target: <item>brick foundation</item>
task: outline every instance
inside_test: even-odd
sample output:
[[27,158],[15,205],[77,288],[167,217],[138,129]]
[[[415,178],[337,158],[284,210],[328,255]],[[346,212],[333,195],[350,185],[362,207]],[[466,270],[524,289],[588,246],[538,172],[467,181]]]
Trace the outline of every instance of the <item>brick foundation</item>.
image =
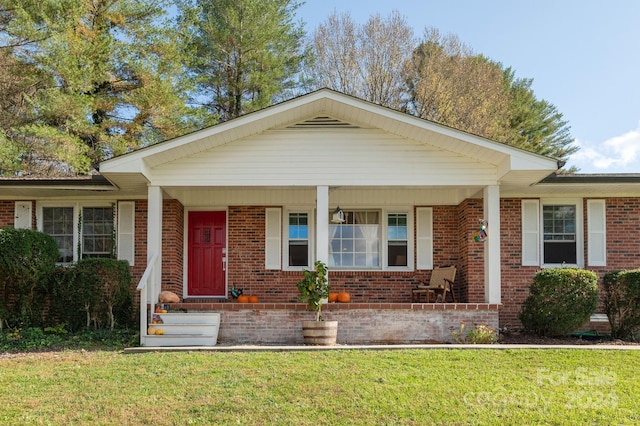
[[[461,322],[466,322],[468,327],[472,324],[486,324],[494,328],[498,327],[498,305],[480,304],[459,304],[359,303],[329,304],[322,307],[325,320],[338,320],[338,344],[396,344],[453,342],[452,331],[459,329]],[[315,319],[315,313],[309,312],[305,304],[281,304],[259,303],[255,304],[226,303],[174,304],[171,308],[187,307],[189,311],[213,311],[222,313],[218,339],[218,344],[303,344],[301,321]]]

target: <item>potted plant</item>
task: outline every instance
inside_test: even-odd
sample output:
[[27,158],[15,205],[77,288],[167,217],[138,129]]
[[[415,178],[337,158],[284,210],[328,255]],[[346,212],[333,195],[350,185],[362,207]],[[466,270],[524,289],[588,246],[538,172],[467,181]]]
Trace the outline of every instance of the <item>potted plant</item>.
[[315,261],[313,270],[303,270],[303,279],[297,282],[297,287],[300,294],[300,300],[308,305],[309,309],[316,312],[316,317],[315,321],[303,321],[302,327],[304,340],[305,344],[320,345],[331,345],[336,343],[337,333],[337,321],[324,321],[321,310],[323,304],[327,300],[330,289],[327,276],[327,266],[321,261]]

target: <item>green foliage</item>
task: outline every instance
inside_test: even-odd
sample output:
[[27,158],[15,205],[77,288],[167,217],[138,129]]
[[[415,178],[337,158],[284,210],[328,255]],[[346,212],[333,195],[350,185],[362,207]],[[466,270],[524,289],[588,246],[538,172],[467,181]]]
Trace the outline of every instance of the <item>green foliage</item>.
[[5,173],[25,172],[44,175],[87,174],[92,165],[106,158],[192,130],[194,125],[186,105],[183,51],[179,42],[179,34],[166,18],[167,0],[126,0],[95,3],[79,0],[0,0],[3,23],[0,27],[0,42],[10,65],[4,69],[6,84],[11,90],[0,95],[0,106],[7,106],[13,114],[0,115],[0,128],[19,153],[19,166],[5,159],[0,162]]
[[119,349],[131,346],[135,346],[139,338],[139,331],[132,329],[121,329],[109,330],[105,329],[93,330],[85,330],[70,334],[63,323],[55,327],[37,328],[39,327],[16,328],[0,333],[0,352],[34,352],[67,349]]
[[42,232],[24,229],[2,228],[0,232],[0,292],[4,296],[0,304],[0,324],[7,320],[10,326],[20,324],[28,326],[42,324],[45,298],[47,291],[46,282],[49,275],[53,271],[59,252],[54,238]]
[[88,328],[92,322],[95,328],[107,326],[112,330],[117,323],[123,325],[130,325],[133,318],[133,299],[131,293],[131,284],[132,280],[128,261],[121,260],[98,258],[80,260],[75,266],[75,275],[74,280],[75,292],[71,291],[71,297],[76,297],[75,304],[81,304],[86,314]]
[[603,286],[605,294],[605,311],[608,317],[611,327],[612,337],[623,339],[631,339],[638,340],[640,337],[640,270],[630,270],[628,271],[615,271],[607,273],[603,278]]
[[468,330],[466,328],[466,323],[462,322],[459,329],[451,332],[455,342],[461,344],[492,344],[497,342],[498,338],[498,333],[496,329],[488,326],[486,323],[476,325],[472,328]]
[[549,268],[537,273],[530,288],[530,295],[525,301],[520,316],[520,320],[527,331],[543,336],[562,336],[570,334],[586,323],[597,308],[598,298],[597,276],[594,272],[575,268]]
[[194,103],[202,104],[210,112],[218,115],[224,121],[270,105],[276,96],[291,85],[303,59],[302,43],[305,32],[301,23],[294,21],[294,13],[301,4],[294,0],[185,0],[180,3],[180,18],[187,32],[191,37],[187,48],[192,54],[188,67],[197,80],[197,90],[194,96]]
[[316,321],[322,321],[321,308],[324,299],[327,299],[330,291],[327,274],[327,267],[322,261],[316,261],[313,270],[303,270],[303,279],[297,282],[297,287],[300,293],[300,300],[308,305],[310,309],[317,312]]

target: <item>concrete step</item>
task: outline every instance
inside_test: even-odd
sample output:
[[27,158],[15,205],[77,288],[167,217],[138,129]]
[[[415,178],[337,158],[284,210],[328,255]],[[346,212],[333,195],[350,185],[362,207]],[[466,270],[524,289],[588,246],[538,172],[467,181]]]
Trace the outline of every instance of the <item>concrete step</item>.
[[149,335],[144,337],[144,346],[151,347],[185,346],[215,346],[217,342],[217,333],[215,336],[211,336],[192,334],[184,334],[168,335]]
[[216,345],[220,321],[220,313],[196,312],[191,313],[177,312],[170,312],[168,313],[153,313],[153,319],[160,319],[163,324],[149,324],[150,327],[161,330],[165,333],[161,335],[146,335],[141,339],[144,346],[162,347],[167,346],[212,346]]
[[168,313],[155,313],[154,316],[159,316],[162,320],[164,324],[212,324],[219,325],[220,321],[220,313],[206,312],[170,312]]

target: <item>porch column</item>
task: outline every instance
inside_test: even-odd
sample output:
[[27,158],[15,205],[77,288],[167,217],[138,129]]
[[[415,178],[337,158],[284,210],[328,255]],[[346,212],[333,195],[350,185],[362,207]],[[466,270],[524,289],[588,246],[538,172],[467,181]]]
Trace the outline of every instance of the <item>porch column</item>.
[[161,187],[149,185],[148,188],[147,228],[147,262],[149,262],[154,254],[156,260],[151,271],[150,281],[150,285],[147,292],[148,302],[152,304],[158,302],[158,296],[161,290],[162,268],[162,211],[163,197]]
[[500,193],[498,185],[491,185],[485,187],[483,191],[483,198],[484,218],[487,222],[487,227],[488,237],[484,244],[484,269],[485,291],[485,301],[488,303],[497,304],[501,303],[501,270],[500,215]]
[[328,186],[317,186],[316,204],[316,236],[316,259],[328,265],[329,255],[329,190]]

